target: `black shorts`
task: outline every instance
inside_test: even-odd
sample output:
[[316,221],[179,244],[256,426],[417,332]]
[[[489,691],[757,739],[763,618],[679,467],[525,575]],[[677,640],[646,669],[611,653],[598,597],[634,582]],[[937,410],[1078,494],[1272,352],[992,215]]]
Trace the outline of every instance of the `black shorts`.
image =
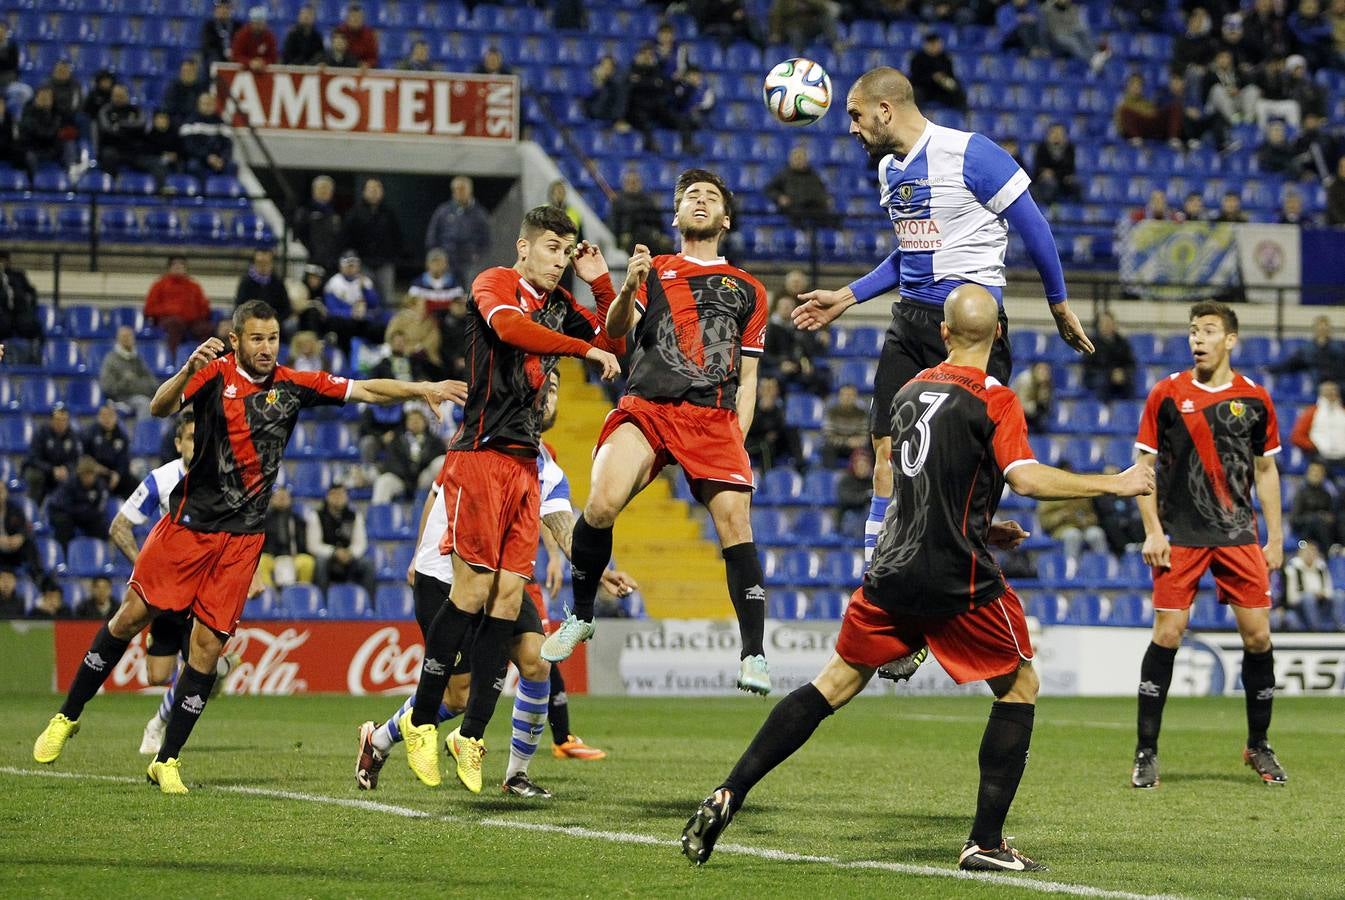
[[[413,591],[415,602],[415,615],[423,636],[444,602],[449,600],[452,585],[417,571]],[[541,618],[534,603],[525,595],[522,599],[519,613],[515,621],[513,633],[515,637],[529,633],[544,634]],[[472,636],[465,642],[463,651],[458,653],[451,671],[453,675],[468,674],[470,669],[470,649],[476,630],[485,616],[484,610],[476,615],[470,632]]]
[[193,621],[190,611],[176,611],[169,610],[159,612],[150,625],[149,636],[146,652],[148,656],[165,657],[173,657],[180,653],[185,657],[189,655],[189,644]]
[[[885,336],[874,383],[874,392],[870,413],[870,432],[875,437],[890,437],[892,429],[892,403],[898,391],[919,372],[943,362],[949,356],[939,331],[943,316],[942,308],[918,302],[904,300],[893,303],[893,317]],[[1006,314],[1001,307],[999,314],[1001,333],[993,345],[988,366],[988,373],[1007,387],[1011,374],[1012,362]]]

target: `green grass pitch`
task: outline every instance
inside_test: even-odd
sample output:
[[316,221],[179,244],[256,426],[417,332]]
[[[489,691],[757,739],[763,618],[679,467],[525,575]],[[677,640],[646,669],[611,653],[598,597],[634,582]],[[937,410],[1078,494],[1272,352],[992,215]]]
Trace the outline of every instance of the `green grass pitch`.
[[414,780],[399,749],[386,766],[377,793],[358,792],[353,781],[355,725],[394,709],[396,698],[225,698],[214,700],[183,757],[189,797],[165,797],[144,783],[138,738],[156,698],[101,696],[85,711],[80,733],[53,768],[32,763],[31,743],[59,703],[54,697],[5,697],[9,733],[0,762],[0,895],[249,897],[428,896],[523,897],[797,897],[1121,895],[1345,897],[1345,878],[1335,864],[1345,826],[1345,781],[1340,774],[1345,720],[1338,699],[1278,699],[1271,737],[1291,777],[1287,788],[1264,787],[1240,761],[1244,722],[1242,699],[1174,699],[1168,706],[1161,755],[1163,785],[1146,793],[1128,788],[1134,702],[1127,699],[1044,699],[1039,707],[1031,760],[1006,830],[1026,852],[1053,867],[1046,875],[957,879],[954,865],[974,808],[977,749],[989,701],[975,698],[864,698],[824,723],[810,743],[757,788],[707,866],[695,870],[679,854],[675,840],[697,803],[727,773],[771,705],[750,698],[655,700],[575,697],[571,705],[578,733],[611,753],[602,763],[554,760],[545,737],[532,774],[558,795],[552,801],[521,801],[496,793],[507,755],[508,709],[504,700],[487,735],[487,790],[469,795],[445,766],[445,784],[431,791]]

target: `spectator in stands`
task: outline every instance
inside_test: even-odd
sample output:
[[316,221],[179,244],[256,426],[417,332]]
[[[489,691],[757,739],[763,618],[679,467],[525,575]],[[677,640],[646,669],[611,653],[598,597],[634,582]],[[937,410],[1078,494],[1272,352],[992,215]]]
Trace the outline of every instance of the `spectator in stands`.
[[1072,0],[1047,0],[1041,6],[1042,32],[1048,48],[1057,55],[1071,57],[1089,63],[1091,73],[1101,72],[1111,54],[1095,41],[1084,19],[1084,10]]
[[467,289],[482,267],[481,261],[490,244],[490,223],[487,211],[475,201],[472,178],[460,175],[453,178],[450,184],[450,198],[435,209],[428,226],[425,243],[426,251],[440,249],[447,254],[453,277]]
[[0,100],[11,86],[19,80],[21,57],[18,43],[11,38],[8,19],[0,18]]
[[1324,117],[1327,113],[1327,98],[1325,89],[1314,81],[1303,56],[1299,55],[1292,55],[1285,60],[1285,69],[1288,80],[1287,94],[1289,99],[1297,103],[1303,117],[1311,113]]
[[611,123],[618,126],[618,130],[626,130],[630,127],[625,121],[627,91],[628,87],[626,75],[620,71],[613,56],[605,53],[590,71],[590,81],[592,89],[583,102],[585,113],[591,119]]
[[1311,541],[1299,541],[1297,552],[1284,565],[1284,620],[1293,614],[1302,630],[1323,631],[1340,631],[1343,627],[1335,609],[1336,591],[1329,568],[1318,546]]
[[181,172],[183,156],[183,141],[168,112],[161,110],[154,113],[150,127],[144,134],[141,141],[141,150],[134,163],[136,169],[150,173],[155,179],[156,190],[163,191],[167,175]]
[[216,97],[210,93],[203,93],[198,97],[196,112],[178,129],[183,145],[185,170],[203,180],[208,176],[231,172],[233,147],[231,129],[219,114]]
[[18,121],[12,113],[8,104],[4,102],[3,93],[0,93],[0,166],[7,167],[24,167],[25,163],[22,153],[18,144]]
[[18,592],[18,581],[16,576],[12,571],[0,569],[0,619],[15,619],[24,617],[26,613],[25,600]]
[[1077,173],[1074,144],[1070,141],[1064,124],[1057,122],[1050,126],[1043,140],[1038,143],[1035,152],[1032,178],[1039,202],[1049,204],[1061,200],[1078,200],[1081,195],[1081,184]]
[[283,64],[308,66],[321,64],[325,55],[325,51],[322,34],[316,27],[316,14],[314,6],[306,3],[298,9],[296,23],[286,34],[281,52],[281,60]]
[[360,200],[353,206],[346,218],[343,235],[345,245],[355,249],[367,267],[383,298],[392,298],[395,286],[395,264],[404,251],[401,229],[393,210],[384,201],[384,188],[381,179],[370,176],[363,184]]
[[74,468],[74,474],[53,491],[47,505],[53,537],[64,547],[75,537],[81,535],[103,540],[109,539],[107,515],[108,490],[101,476],[102,467],[90,456],[79,456]]
[[611,225],[619,247],[628,251],[638,244],[646,244],[655,255],[669,250],[672,246],[665,231],[664,218],[654,198],[644,190],[643,180],[639,172],[631,167],[623,172],[621,179],[621,190],[611,203]]
[[99,375],[99,383],[105,397],[119,405],[123,411],[133,411],[137,419],[149,416],[150,400],[158,388],[159,382],[137,350],[135,331],[128,324],[117,328],[115,345],[103,360]]
[[267,587],[283,588],[295,583],[312,583],[317,561],[307,551],[307,525],[304,518],[294,509],[290,489],[279,485],[273,492],[264,523],[265,538],[258,566],[258,575]]
[[920,49],[912,53],[907,70],[917,102],[922,108],[926,105],[948,107],[965,113],[967,109],[966,93],[956,76],[952,59],[946,52],[942,36],[938,31],[925,32]]
[[1301,119],[1301,107],[1298,101],[1289,97],[1292,89],[1291,79],[1286,69],[1286,60],[1278,56],[1266,60],[1254,73],[1255,82],[1261,93],[1256,104],[1256,124],[1264,131],[1269,121],[1278,119],[1286,122],[1292,127],[1297,128]]
[[1287,16],[1275,7],[1277,0],[1252,0],[1251,9],[1244,15],[1243,24],[1246,45],[1250,50],[1253,64],[1261,64],[1273,59],[1283,59],[1294,50],[1294,37],[1288,25]]
[[305,331],[296,332],[289,342],[287,366],[298,371],[326,371],[328,367],[325,355],[325,346],[315,331]]
[[1345,0],[1331,0],[1328,10],[1327,17],[1332,27],[1332,57],[1330,65],[1333,68],[1345,68]]
[[1208,221],[1210,217],[1204,206],[1202,194],[1197,191],[1191,191],[1184,197],[1181,213],[1181,221],[1192,223]]
[[1338,138],[1328,129],[1326,117],[1313,112],[1305,112],[1303,125],[1294,142],[1295,158],[1294,177],[1305,180],[1315,179],[1327,184],[1331,183],[1337,160],[1343,156]]
[[1287,358],[1271,366],[1270,371],[1277,373],[1310,371],[1315,382],[1319,384],[1329,381],[1338,385],[1345,382],[1345,344],[1334,339],[1330,317],[1320,314],[1313,321],[1313,337],[1309,344],[1297,350]]
[[1345,225],[1345,155],[1337,162],[1336,177],[1329,185],[1327,191],[1327,224],[1334,226]]
[[411,409],[405,415],[405,429],[387,444],[380,455],[381,471],[374,483],[371,502],[375,505],[386,504],[400,497],[408,497],[416,490],[427,490],[434,481],[443,460],[445,445],[441,439],[429,431],[428,420],[420,409]]
[[1224,193],[1221,198],[1219,211],[1214,221],[1222,223],[1248,223],[1251,219],[1242,207],[1240,195],[1237,191],[1229,190]]
[[437,71],[439,67],[431,60],[429,43],[423,38],[416,38],[413,42],[408,56],[397,64],[398,70],[424,72]]
[[14,354],[11,347],[12,360],[19,357],[37,359],[40,345],[44,338],[43,326],[39,314],[38,294],[24,270],[12,265],[10,251],[4,247],[0,247],[0,342],[12,341],[17,338],[31,343],[22,354]]
[[1103,312],[1098,316],[1094,341],[1095,351],[1083,358],[1084,384],[1101,400],[1106,401],[1131,399],[1134,394],[1134,382],[1136,362],[1132,348],[1127,338],[1119,332],[1115,317],[1109,312]]
[[799,143],[790,150],[786,167],[779,171],[764,187],[764,193],[771,198],[778,210],[796,226],[806,228],[828,224],[835,221],[830,194],[821,177],[811,165],[806,147]]
[[17,144],[31,178],[43,164],[66,167],[73,162],[76,134],[72,120],[55,107],[54,94],[50,86],[44,85],[36,90],[33,97],[25,106],[19,122]]
[[83,452],[99,466],[97,475],[112,494],[123,499],[128,498],[138,485],[131,472],[130,439],[120,424],[116,405],[108,399],[99,409],[94,423],[90,425],[81,438]]
[[[1129,547],[1143,545],[1145,535],[1142,519],[1137,504],[1133,498],[1124,498],[1104,494],[1093,499],[1093,507],[1096,518],[1105,535],[1108,548],[1113,556],[1122,557]],[[1120,468],[1110,464],[1104,467],[1103,474],[1110,475],[1119,474]]]
[[407,293],[416,300],[423,303],[425,311],[431,315],[437,316],[447,311],[453,302],[465,296],[465,291],[450,270],[448,254],[438,247],[426,252],[425,269],[412,283]]
[[362,64],[359,59],[350,48],[348,37],[343,33],[336,31],[331,34],[329,50],[324,54],[320,64],[326,66],[336,68],[360,68]]
[[440,348],[439,353],[450,378],[465,378],[466,362],[465,357],[467,344],[466,325],[466,294],[453,300],[447,310],[439,319]]
[[1054,390],[1052,372],[1050,364],[1039,360],[1012,380],[1011,386],[1023,407],[1026,420],[1033,431],[1041,432],[1046,430],[1054,404]]
[[768,39],[770,43],[787,43],[800,55],[819,36],[834,49],[837,45],[837,23],[838,5],[830,0],[773,0],[768,13]]
[[1331,548],[1345,543],[1345,519],[1342,515],[1340,502],[1328,485],[1326,464],[1320,461],[1313,461],[1308,464],[1305,476],[1294,495],[1289,517],[1292,533],[1304,540],[1315,542],[1320,548]]
[[363,514],[349,505],[348,493],[344,485],[337,483],[328,488],[323,503],[308,511],[306,518],[306,547],[316,560],[316,582],[325,592],[331,583],[361,583],[372,597],[374,586],[374,567],[366,557],[369,550]]
[[752,18],[743,0],[692,0],[688,4],[688,10],[697,22],[700,35],[717,37],[722,46],[727,47],[735,40],[745,40],[765,49],[765,44],[758,25]]
[[672,106],[673,94],[673,84],[663,71],[660,65],[652,42],[643,42],[638,48],[627,71],[626,106],[626,120],[630,127],[643,134],[645,150],[652,152],[656,149],[653,132],[655,128],[678,129],[681,124],[677,119]]
[[362,261],[354,250],[347,250],[341,257],[338,270],[325,285],[321,308],[320,327],[312,329],[322,332],[332,332],[336,334],[344,350],[349,351],[351,338],[356,337],[381,343],[382,298],[372,280],[362,272]]
[[1288,143],[1285,123],[1279,120],[1274,120],[1269,123],[1266,129],[1264,142],[1257,152],[1257,162],[1262,172],[1284,175],[1291,175],[1296,166],[1297,156],[1292,145]]
[[312,179],[310,199],[295,209],[291,217],[291,224],[295,235],[305,246],[310,261],[330,270],[334,269],[342,247],[343,220],[333,207],[334,184],[333,179],[325,174]]
[[657,28],[654,42],[657,59],[666,76],[671,80],[677,80],[688,66],[688,48],[678,43],[675,30],[669,22],[663,21]]
[[20,470],[26,484],[28,497],[36,504],[40,505],[49,493],[69,481],[72,470],[82,454],[82,446],[79,438],[70,426],[70,414],[64,402],[58,401],[53,407],[47,423],[37,429]]
[[1253,76],[1257,65],[1262,61],[1255,47],[1250,44],[1243,26],[1243,16],[1235,9],[1222,15],[1218,44],[1219,49],[1227,49],[1231,54],[1234,65],[1240,74],[1249,78]]
[[1324,381],[1319,384],[1316,404],[1303,409],[1294,424],[1291,433],[1291,442],[1314,459],[1323,463],[1334,480],[1345,476],[1345,408],[1342,404],[1338,382]]
[[118,175],[125,167],[136,167],[143,152],[146,124],[146,120],[141,108],[131,102],[129,90],[125,85],[117,84],[112,88],[110,101],[100,109],[97,116],[99,166],[114,176]]
[[240,28],[234,33],[231,44],[231,61],[256,71],[276,63],[279,58],[278,41],[268,25],[268,11],[264,5],[256,5],[249,10],[248,25]]
[[[820,374],[821,382],[813,384],[817,393],[824,396],[831,391],[829,371],[825,360],[830,351],[831,342],[830,331],[826,330],[812,331],[802,331],[794,328],[795,339],[812,368]],[[802,302],[801,295],[811,290],[813,286],[803,269],[795,268],[787,271],[784,279],[783,292],[793,300],[796,306]]]
[[49,620],[71,618],[71,610],[64,605],[63,596],[59,590],[45,592],[39,595],[37,602],[27,615],[28,619]]
[[1305,58],[1313,71],[1331,66],[1332,24],[1323,11],[1321,0],[1299,0],[1296,11],[1289,15],[1288,24],[1298,50]]
[[791,317],[797,304],[794,296],[787,291],[775,297],[768,322],[761,366],[761,373],[788,387],[796,387],[825,397],[830,391],[829,374],[816,368],[808,339],[811,335],[795,327]]
[[1153,188],[1150,192],[1148,201],[1144,207],[1131,211],[1129,219],[1133,222],[1139,222],[1148,220],[1165,221],[1180,221],[1183,216],[1180,212],[1171,208],[1168,202],[1165,191],[1161,188]]
[[696,140],[696,135],[704,129],[709,115],[717,102],[717,96],[706,80],[702,71],[696,65],[688,65],[674,83],[673,109],[678,120],[685,154],[696,155],[704,152]]
[[1114,120],[1118,134],[1137,146],[1145,140],[1181,140],[1184,110],[1181,104],[1165,97],[1166,105],[1162,107],[1145,95],[1144,77],[1138,73],[1131,73],[1126,79],[1123,95],[1115,110]]
[[1259,87],[1240,71],[1235,64],[1233,52],[1224,46],[1216,52],[1212,65],[1206,75],[1204,84],[1207,110],[1216,113],[1229,125],[1237,125],[1255,121],[1257,101],[1262,97]]
[[363,66],[375,68],[379,65],[379,39],[376,31],[365,23],[364,9],[360,3],[352,3],[347,6],[344,21],[334,29],[334,34],[342,34],[347,40],[350,52]]
[[[1085,545],[1094,552],[1108,552],[1107,535],[1100,525],[1092,501],[1083,497],[1058,500],[1043,500],[1038,503],[1038,520],[1043,530],[1062,545],[1066,561],[1065,578],[1072,578],[1077,570],[1078,563]],[[1073,470],[1067,460],[1062,460],[1057,465],[1068,472]]]
[[110,579],[105,576],[98,576],[92,579],[88,594],[79,602],[74,611],[74,617],[82,619],[108,620],[116,611],[120,604],[114,596]]
[[1169,145],[1180,151],[1183,140],[1187,149],[1194,149],[1208,137],[1220,150],[1229,146],[1228,124],[1217,114],[1206,111],[1203,87],[1203,76],[1192,70],[1189,76],[1179,72],[1170,72],[1166,87],[1159,101],[1159,108],[1168,110],[1181,109],[1179,136],[1169,139]]
[[859,402],[858,388],[852,384],[843,384],[838,390],[835,401],[826,408],[824,415],[822,456],[823,464],[829,468],[835,467],[840,460],[850,460],[856,450],[867,449],[870,445],[869,422],[869,410]]
[[214,329],[209,303],[201,284],[188,274],[188,262],[184,255],[169,256],[167,271],[153,283],[147,295],[143,312],[146,319],[164,331],[169,352],[174,354],[184,338],[200,341],[212,335]]
[[103,69],[95,73],[93,87],[85,94],[81,108],[84,118],[91,122],[97,122],[98,114],[105,105],[111,101],[113,88],[116,83],[115,75],[111,70]]
[[232,17],[233,7],[230,0],[215,0],[211,18],[203,24],[201,34],[201,54],[204,71],[208,73],[214,63],[229,60],[234,34],[240,29],[242,23]]
[[74,75],[73,66],[68,58],[60,58],[53,66],[52,74],[43,85],[52,89],[54,106],[59,113],[70,122],[74,122],[81,110],[83,95],[83,90]]
[[1289,187],[1283,194],[1278,220],[1279,224],[1288,224],[1303,227],[1316,227],[1320,224],[1316,216],[1306,211],[1303,196],[1298,190]]
[[552,11],[552,27],[556,29],[571,30],[585,30],[588,26],[588,18],[586,4],[580,0],[554,0],[549,5]]
[[157,112],[166,112],[170,117],[175,128],[180,126],[196,112],[198,99],[204,88],[198,62],[195,57],[186,57],[180,63],[177,77],[167,85]]
[[751,424],[745,439],[746,448],[753,464],[763,472],[787,461],[791,462],[800,470],[807,469],[807,461],[803,454],[798,430],[787,422],[778,382],[774,378],[761,377],[758,384],[756,407]]
[[996,12],[995,24],[1001,50],[1020,50],[1034,57],[1043,56],[1047,54],[1041,29],[1040,9],[1030,0],[1012,0],[999,6]]
[[837,497],[835,509],[835,518],[837,529],[847,536],[860,541],[863,537],[868,510],[872,499],[873,457],[870,448],[862,447],[854,450],[849,454],[846,470],[837,481]]
[[1186,75],[1199,76],[1212,61],[1219,44],[1213,33],[1213,24],[1209,11],[1203,6],[1193,6],[1187,14],[1185,30],[1175,41],[1169,68],[1174,72]]
[[498,46],[492,45],[484,49],[481,61],[477,66],[476,73],[487,75],[506,75],[513,74],[512,68],[505,64],[504,57]]
[[17,574],[21,571],[26,571],[30,578],[44,590],[59,589],[59,585],[43,567],[32,533],[31,525],[21,505],[10,499],[8,484],[0,478],[0,573]]
[[296,323],[288,289],[282,276],[275,271],[274,250],[269,247],[258,247],[253,250],[252,264],[244,275],[240,277],[235,296],[235,308],[250,300],[263,300],[275,310],[282,329],[292,330]]

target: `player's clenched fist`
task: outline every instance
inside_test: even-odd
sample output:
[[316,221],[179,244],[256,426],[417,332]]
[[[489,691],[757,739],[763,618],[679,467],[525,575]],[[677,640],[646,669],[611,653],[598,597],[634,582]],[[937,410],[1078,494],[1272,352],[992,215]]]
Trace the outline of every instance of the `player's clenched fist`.
[[186,367],[189,374],[193,374],[208,364],[224,352],[224,343],[219,338],[211,337],[199,345],[188,359]]
[[637,244],[628,261],[626,280],[627,287],[631,290],[637,289],[647,276],[652,268],[652,258],[649,248],[642,244]]
[[586,360],[598,364],[601,370],[601,378],[605,381],[611,381],[620,375],[621,370],[619,361],[613,354],[594,346],[585,355]]

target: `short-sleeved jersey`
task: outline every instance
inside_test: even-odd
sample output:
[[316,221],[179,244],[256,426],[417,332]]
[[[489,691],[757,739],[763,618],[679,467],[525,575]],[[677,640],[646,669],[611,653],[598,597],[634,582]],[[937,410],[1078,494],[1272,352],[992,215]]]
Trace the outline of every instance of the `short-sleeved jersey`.
[[494,267],[483,272],[473,281],[472,298],[467,304],[466,351],[468,394],[461,425],[448,446],[453,450],[478,450],[489,445],[534,448],[538,447],[543,400],[542,388],[560,357],[533,354],[505,343],[490,326],[495,316],[507,309],[517,310],[544,327],[590,343],[602,332],[596,316],[576,303],[570,292],[558,287],[548,294],[531,285],[514,268]]
[[1015,393],[979,369],[944,363],[920,373],[899,391],[893,403],[892,454],[895,488],[863,587],[866,598],[886,610],[911,615],[953,615],[990,602],[1004,593],[1005,581],[987,546],[987,533],[1001,496],[1006,474],[1016,466],[1036,463],[1029,445],[1024,413]]
[[[451,556],[440,553],[440,544],[447,530],[447,504],[437,501],[443,485],[443,472],[442,468],[432,488],[432,501],[429,515],[415,554],[415,570],[449,584],[453,583]],[[572,512],[571,493],[567,476],[555,460],[550,448],[544,442],[539,448],[537,461],[540,483],[541,513],[543,517],[558,512]]]
[[157,519],[167,514],[171,495],[174,489],[184,476],[185,468],[182,458],[178,458],[156,468],[140,483],[132,494],[124,502],[118,513],[125,518],[134,526],[142,525],[152,518]]
[[264,531],[264,518],[283,455],[302,408],[346,403],[353,385],[348,379],[323,372],[300,372],[278,364],[269,377],[256,381],[238,367],[233,353],[212,361],[189,379],[183,395],[183,406],[190,405],[194,412],[196,453],[182,480],[173,491],[169,513],[174,522],[198,531],[254,534]]
[[1157,384],[1148,395],[1135,446],[1145,452],[1157,454],[1155,475],[1159,516],[1172,544],[1180,546],[1207,547],[1257,544],[1258,530],[1250,493],[1254,478],[1255,457],[1274,455],[1281,450],[1276,415],[1270,396],[1264,389],[1235,371],[1229,384],[1213,389],[1198,383],[1190,370],[1172,374]]
[[1030,179],[1009,153],[983,135],[930,124],[903,159],[889,153],[879,164],[880,201],[893,223],[900,249],[900,291],[903,297],[940,306],[948,294],[959,285],[968,282],[984,286],[1001,301],[1009,230],[1002,213],[1029,188]]
[[698,406],[735,409],[741,356],[759,357],[763,353],[768,314],[768,301],[764,286],[754,277],[720,259],[704,261],[678,254],[655,256],[649,275],[640,287],[635,302],[641,317],[635,328],[627,393],[653,401],[683,400]]

